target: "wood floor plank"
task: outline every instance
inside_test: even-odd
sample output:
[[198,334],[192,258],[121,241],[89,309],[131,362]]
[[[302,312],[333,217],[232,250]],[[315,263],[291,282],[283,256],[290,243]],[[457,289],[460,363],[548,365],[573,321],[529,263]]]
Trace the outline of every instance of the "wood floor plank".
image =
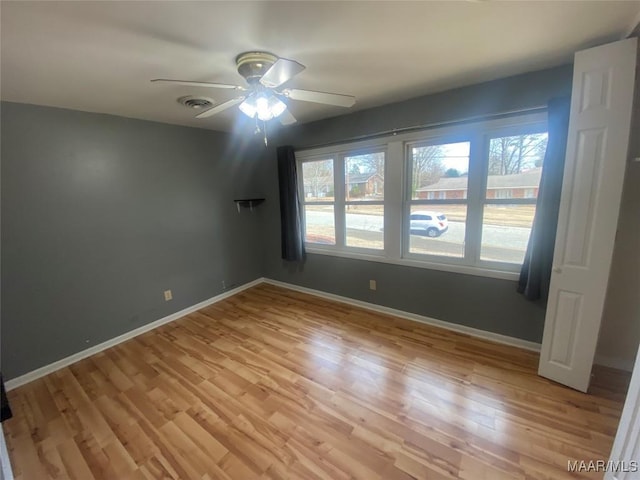
[[595,478],[592,473],[567,473],[568,460],[606,460],[613,440],[630,376],[611,369],[597,368],[590,395],[574,391],[537,376],[538,354],[288,290],[262,284],[9,392],[14,417],[3,424],[16,480],[47,479],[158,479],[245,480],[249,479],[370,480],[448,479],[497,480]]

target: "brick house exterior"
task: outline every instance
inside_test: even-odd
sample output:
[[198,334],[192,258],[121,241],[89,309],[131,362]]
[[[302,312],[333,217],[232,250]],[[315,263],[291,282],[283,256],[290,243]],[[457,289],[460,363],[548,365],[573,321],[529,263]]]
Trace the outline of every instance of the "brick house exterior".
[[[486,198],[491,199],[528,198],[537,198],[542,168],[535,168],[517,174],[507,175],[489,175],[487,178],[487,187]],[[463,199],[467,198],[467,187],[468,179],[465,175],[460,177],[444,178],[440,178],[437,182],[430,185],[424,186],[416,190],[417,199]]]

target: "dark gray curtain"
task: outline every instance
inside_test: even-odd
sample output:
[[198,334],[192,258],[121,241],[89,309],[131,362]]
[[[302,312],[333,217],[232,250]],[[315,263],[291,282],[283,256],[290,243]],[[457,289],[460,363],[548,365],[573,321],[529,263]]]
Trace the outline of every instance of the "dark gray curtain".
[[289,261],[303,261],[305,254],[303,233],[301,217],[301,208],[298,196],[298,181],[295,154],[293,147],[289,146],[283,146],[277,148],[277,155],[280,199],[281,229],[282,259]]
[[548,142],[544,160],[534,220],[525,258],[520,275],[518,287],[518,292],[523,293],[528,300],[547,300],[549,289],[560,200],[562,185],[568,130],[570,107],[570,98],[563,97],[550,100],[548,104]]

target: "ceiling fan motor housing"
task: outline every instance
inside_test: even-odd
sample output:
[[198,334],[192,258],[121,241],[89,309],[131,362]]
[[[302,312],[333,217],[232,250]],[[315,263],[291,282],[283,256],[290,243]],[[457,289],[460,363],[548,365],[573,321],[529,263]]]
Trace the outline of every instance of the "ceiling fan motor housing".
[[277,56],[268,52],[245,52],[240,54],[236,58],[236,64],[238,73],[251,85],[258,83],[260,79],[271,67],[279,58]]

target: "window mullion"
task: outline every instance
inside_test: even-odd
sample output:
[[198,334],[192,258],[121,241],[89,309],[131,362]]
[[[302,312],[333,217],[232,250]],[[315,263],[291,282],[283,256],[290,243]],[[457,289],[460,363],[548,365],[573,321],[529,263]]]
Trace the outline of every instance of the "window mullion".
[[409,144],[405,144],[403,150],[403,163],[404,167],[402,199],[402,246],[402,256],[406,257],[410,255],[410,215],[412,204],[412,192],[413,160],[412,149]]
[[346,194],[345,187],[345,156],[341,154],[336,156],[334,159],[334,191],[335,201],[334,208],[336,232],[336,245],[340,248],[344,248],[346,244],[346,235],[345,198]]
[[482,224],[483,202],[484,198],[483,189],[485,184],[486,168],[485,142],[484,137],[481,133],[475,133],[471,139],[467,199],[467,219],[465,235],[465,262],[472,265],[477,265],[480,254],[480,248],[482,232]]
[[386,257],[394,259],[399,259],[403,257],[402,237],[405,213],[403,208],[404,202],[403,194],[404,190],[403,186],[405,162],[405,149],[403,143],[399,141],[390,141],[388,145],[385,162],[385,194],[384,237]]
[[307,238],[306,232],[307,230],[306,219],[306,198],[304,184],[303,167],[303,163],[300,159],[296,159],[296,171],[298,191],[298,198],[302,199],[301,214],[301,220],[303,240],[305,243]]

